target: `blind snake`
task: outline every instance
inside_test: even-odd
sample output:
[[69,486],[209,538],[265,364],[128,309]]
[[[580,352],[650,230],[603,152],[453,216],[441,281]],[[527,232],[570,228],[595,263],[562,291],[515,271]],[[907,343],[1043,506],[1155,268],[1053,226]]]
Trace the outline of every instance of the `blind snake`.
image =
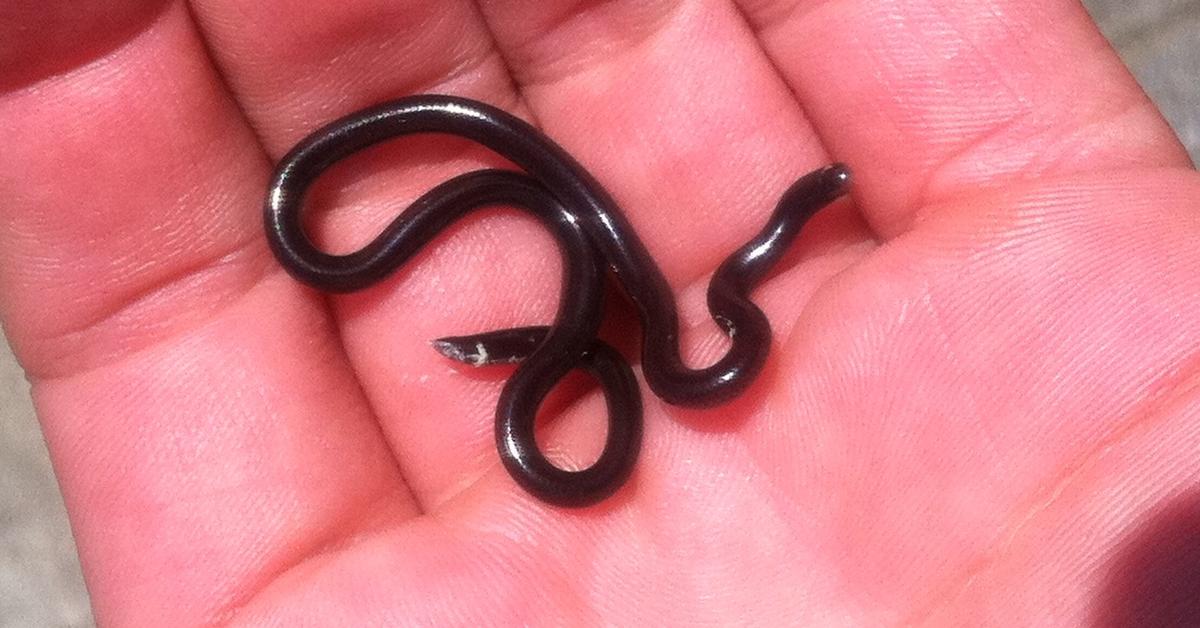
[[[851,176],[844,165],[834,164],[805,175],[787,189],[761,232],[721,263],[708,286],[707,301],[712,317],[731,339],[727,354],[706,368],[690,369],[679,355],[679,325],[674,298],[666,279],[612,197],[576,160],[539,130],[498,108],[457,96],[419,95],[384,103],[336,120],[307,136],[281,160],[271,180],[264,212],[267,238],[280,264],[298,280],[327,292],[348,292],[368,287],[400,267],[451,223],[479,208],[506,204],[530,212],[554,234],[563,258],[563,290],[553,324],[438,339],[433,346],[447,357],[476,365],[520,362],[502,390],[496,413],[496,441],[504,466],[519,485],[543,501],[562,506],[586,506],[609,496],[627,480],[641,446],[642,404],[634,374],[620,354],[597,338],[602,312],[604,271],[609,268],[638,310],[644,331],[642,369],[650,389],[669,404],[709,408],[741,394],[762,369],[769,350],[772,335],[767,317],[748,297],[815,212],[845,193]],[[424,193],[363,248],[347,255],[333,255],[320,251],[306,235],[301,219],[306,189],[331,164],[373,144],[415,133],[455,134],[483,145],[517,165],[523,172],[489,169],[458,175]],[[585,368],[599,380],[607,402],[608,426],[603,452],[591,468],[567,472],[548,461],[537,446],[533,426],[540,403],[560,379],[574,368]]]

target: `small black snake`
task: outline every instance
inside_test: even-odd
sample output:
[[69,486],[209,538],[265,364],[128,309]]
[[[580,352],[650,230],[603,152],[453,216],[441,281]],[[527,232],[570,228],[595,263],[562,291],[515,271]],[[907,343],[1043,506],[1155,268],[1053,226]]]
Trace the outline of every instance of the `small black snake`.
[[[664,276],[611,196],[576,160],[536,128],[497,108],[467,98],[422,94],[393,101],[346,116],[310,134],[282,159],[270,184],[265,210],[266,233],[275,256],[290,274],[313,287],[330,292],[348,292],[370,286],[401,266],[454,221],[484,206],[509,205],[527,210],[554,232],[564,258],[563,292],[554,324],[440,339],[433,346],[449,358],[479,364],[520,362],[503,389],[496,413],[496,442],[506,469],[523,488],[546,502],[564,506],[590,505],[610,495],[626,481],[641,447],[642,405],[634,374],[619,353],[596,338],[602,318],[603,272],[609,267],[640,313],[644,332],[642,369],[651,390],[670,404],[697,407],[718,405],[742,393],[762,369],[772,340],[768,318],[748,297],[815,212],[844,194],[850,180],[848,168],[838,163],[805,175],[786,190],[763,230],[720,264],[709,285],[706,301],[713,318],[729,335],[732,346],[718,362],[699,370],[685,366],[679,354],[679,325],[674,298]],[[525,173],[488,169],[457,176],[427,191],[366,246],[348,255],[331,255],[318,250],[304,232],[301,217],[306,190],[327,167],[355,152],[382,141],[417,133],[452,134],[478,142],[519,166]],[[603,453],[591,467],[576,472],[551,465],[537,447],[533,425],[539,405],[558,381],[574,368],[585,368],[599,379],[608,404],[608,429]]]

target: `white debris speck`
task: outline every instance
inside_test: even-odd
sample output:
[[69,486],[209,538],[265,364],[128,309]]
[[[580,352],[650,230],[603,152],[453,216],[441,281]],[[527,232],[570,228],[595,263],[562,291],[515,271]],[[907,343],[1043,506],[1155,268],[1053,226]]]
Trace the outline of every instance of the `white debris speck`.
[[468,360],[476,367],[482,366],[488,363],[488,353],[485,346],[482,342],[477,342],[475,346],[476,350],[475,354],[467,356]]

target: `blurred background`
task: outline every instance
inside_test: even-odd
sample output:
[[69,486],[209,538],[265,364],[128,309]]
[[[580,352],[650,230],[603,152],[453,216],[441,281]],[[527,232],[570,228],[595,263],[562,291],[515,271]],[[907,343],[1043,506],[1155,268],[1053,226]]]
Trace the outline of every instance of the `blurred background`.
[[[4,461],[0,479],[0,628],[87,627],[93,624],[67,520],[30,402],[28,385],[4,341],[0,337],[0,461]],[[1157,102],[1192,155],[1193,161],[1200,163],[1200,53],[1200,0],[1083,0],[1147,92]]]

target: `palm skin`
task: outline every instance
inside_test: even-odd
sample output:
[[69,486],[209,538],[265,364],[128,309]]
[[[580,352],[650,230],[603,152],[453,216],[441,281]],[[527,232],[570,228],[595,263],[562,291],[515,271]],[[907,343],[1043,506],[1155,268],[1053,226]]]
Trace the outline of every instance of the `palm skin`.
[[[1197,410],[1200,181],[1176,140],[1076,4],[1063,0],[636,2],[339,2],[49,3],[20,0],[0,10],[0,196],[0,310],[11,343],[27,370],[72,521],[98,621],[104,625],[402,625],[552,624],[1073,625],[1103,621],[1103,595],[1113,558],[1143,521],[1200,480]],[[397,277],[362,293],[328,298],[293,282],[268,255],[258,211],[271,164],[315,125],[371,103],[414,92],[451,92],[485,100],[533,120],[589,167],[621,203],[678,291],[692,360],[712,360],[723,348],[703,309],[703,287],[719,260],[753,232],[791,179],[835,157],[855,169],[854,196],[817,216],[786,265],[756,293],[777,332],[768,369],[745,397],[717,410],[678,410],[648,395],[643,455],[629,485],[607,502],[586,510],[551,509],[520,492],[498,464],[491,439],[492,410],[504,374],[453,368],[428,348],[430,338],[549,320],[558,294],[552,242],[533,222],[504,211],[465,221]],[[326,248],[346,251],[369,238],[414,196],[451,173],[496,160],[457,141],[396,142],[350,160],[330,173],[313,203],[328,210],[314,224]],[[546,444],[564,465],[585,464],[603,435],[603,401],[577,386],[551,408]],[[616,311],[610,336],[637,333]]]

